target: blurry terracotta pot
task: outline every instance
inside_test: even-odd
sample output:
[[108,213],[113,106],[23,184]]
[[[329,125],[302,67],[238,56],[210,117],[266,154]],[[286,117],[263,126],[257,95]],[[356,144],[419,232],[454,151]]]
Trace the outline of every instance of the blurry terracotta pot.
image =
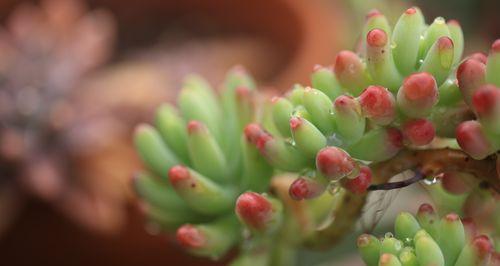
[[[343,13],[338,4],[321,1],[283,0],[264,0],[244,1],[222,0],[213,1],[195,0],[185,0],[181,1],[165,0],[124,1],[120,0],[88,0],[94,5],[108,8],[116,17],[119,25],[118,44],[121,52],[140,47],[147,47],[159,40],[161,36],[167,35],[167,39],[174,44],[172,49],[197,41],[203,44],[196,56],[201,62],[190,63],[189,53],[176,63],[176,67],[171,67],[181,76],[194,71],[207,77],[217,84],[228,67],[235,64],[241,64],[248,68],[261,84],[275,86],[284,91],[295,82],[308,83],[308,76],[315,64],[329,65],[333,63],[334,56],[342,45]],[[229,47],[233,36],[252,40],[253,51],[247,53],[247,57],[225,56],[230,58],[214,58],[213,51],[205,42],[221,39]],[[219,72],[214,72],[213,68],[219,68]],[[219,61],[229,61],[224,64]]]

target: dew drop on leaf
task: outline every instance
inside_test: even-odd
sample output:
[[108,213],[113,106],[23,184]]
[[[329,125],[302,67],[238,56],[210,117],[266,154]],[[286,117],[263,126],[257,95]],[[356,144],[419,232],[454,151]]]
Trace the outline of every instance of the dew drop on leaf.
[[337,180],[333,180],[335,181],[331,181],[328,185],[327,191],[332,195],[335,195],[339,193],[341,189],[341,186],[339,181]]
[[405,246],[413,246],[413,239],[408,237],[403,240]]
[[425,178],[423,181],[424,184],[427,185],[433,185],[437,183],[438,182],[438,178],[434,176],[435,177],[429,178]]

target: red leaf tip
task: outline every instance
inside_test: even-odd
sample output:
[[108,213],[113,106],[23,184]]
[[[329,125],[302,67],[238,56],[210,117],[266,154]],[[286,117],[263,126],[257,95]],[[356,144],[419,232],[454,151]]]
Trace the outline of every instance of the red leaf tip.
[[186,224],[178,228],[176,235],[177,240],[180,245],[186,248],[199,248],[203,247],[206,243],[206,238],[203,233],[194,226],[189,224]]
[[198,121],[194,120],[188,122],[187,129],[188,133],[191,134],[198,132],[205,129],[205,125],[202,123]]
[[469,56],[468,55],[468,59],[473,59],[478,61],[484,64],[488,63],[487,62],[487,55],[481,52],[478,52],[474,53]]
[[190,179],[190,175],[189,170],[185,167],[181,165],[177,165],[170,168],[168,173],[169,179],[172,185],[175,186],[181,182],[183,182]]
[[411,120],[405,123],[403,127],[403,134],[405,138],[411,143],[415,145],[420,146],[428,144],[434,139],[435,135],[435,129],[433,123],[426,119],[414,119],[416,120]]
[[406,14],[411,15],[416,13],[416,8],[414,7],[410,7],[412,8],[408,8],[405,12]]
[[484,115],[488,115],[494,112],[497,104],[500,103],[500,89],[495,87],[494,85],[487,84],[482,86],[473,93],[472,102],[475,110],[480,116]]
[[435,80],[433,76],[425,71],[420,73],[416,73],[409,76],[404,80],[402,89],[406,98],[411,101],[429,100],[433,101],[437,99],[438,95],[437,85]]
[[334,105],[337,110],[340,110],[353,109],[357,107],[355,98],[354,98],[351,96],[346,95],[342,95],[338,97],[337,97],[334,102]]
[[366,192],[371,183],[372,179],[372,174],[370,168],[366,166],[362,166],[361,168],[360,166],[360,172],[358,176],[356,178],[352,179],[343,179],[343,187],[353,193],[358,194],[362,194]]
[[362,247],[366,246],[371,243],[371,238],[369,234],[361,234],[357,239],[357,245],[358,247]]
[[484,135],[481,124],[474,120],[472,120],[463,122],[457,127],[456,132],[456,138],[461,148],[467,153],[473,157],[478,158],[482,158],[486,156],[490,151],[491,145],[488,140]]
[[370,86],[364,90],[358,99],[361,105],[363,111],[367,117],[390,117],[394,115],[395,109],[394,111],[395,103],[394,96],[382,86]]
[[369,19],[373,17],[379,16],[383,14],[378,10],[376,9],[371,9],[373,10],[370,10],[367,14],[365,18],[368,20]]
[[500,52],[500,39],[498,39],[494,41],[491,47],[491,51],[492,53],[496,53]]
[[435,212],[434,208],[430,204],[426,203],[422,203],[424,204],[421,204],[418,210],[418,213],[421,214],[434,214]]
[[235,92],[238,99],[242,99],[250,97],[251,91],[248,87],[242,86],[235,88]]
[[258,138],[263,132],[263,130],[259,124],[255,123],[252,123],[245,126],[244,131],[247,141],[254,144],[256,143]]
[[355,53],[352,52],[347,50],[343,50],[338,53],[335,59],[335,62],[334,69],[336,73],[342,73],[350,69],[350,66],[356,64],[361,64],[358,57]]
[[316,157],[316,165],[320,172],[326,177],[332,179],[338,179],[343,177],[351,173],[356,167],[356,163],[346,152],[339,148],[331,146],[323,148],[319,151]]
[[472,244],[475,248],[478,253],[478,255],[481,259],[482,258],[491,252],[492,252],[493,247],[491,242],[488,236],[484,235],[480,235],[478,236],[477,236],[473,239]]
[[299,200],[315,198],[323,193],[325,189],[325,187],[309,178],[305,177],[299,177],[290,185],[289,192],[290,197],[295,200]]
[[460,220],[460,218],[457,214],[453,213],[451,213],[447,214],[444,218],[446,221],[450,222],[454,222]]
[[240,219],[244,221],[247,225],[255,229],[260,230],[265,229],[266,225],[270,218],[273,210],[271,202],[263,196],[257,193],[253,192],[246,192],[239,196],[236,202],[236,212]]
[[445,36],[438,38],[438,47],[439,51],[441,51],[449,49],[453,49],[454,44],[453,43],[452,39],[446,36]]
[[388,253],[385,253],[381,254],[379,261],[379,265],[386,265],[390,263],[392,259],[392,257],[393,255]]
[[452,25],[460,27],[460,24],[458,20],[452,19],[447,22],[448,25]]
[[303,120],[302,122],[302,118],[294,116],[293,118],[292,116],[289,122],[290,122],[290,128],[293,130],[297,129],[301,124],[302,126]]
[[367,33],[367,43],[369,46],[376,47],[381,47],[386,45],[388,40],[387,35],[385,31],[381,29],[374,29]]

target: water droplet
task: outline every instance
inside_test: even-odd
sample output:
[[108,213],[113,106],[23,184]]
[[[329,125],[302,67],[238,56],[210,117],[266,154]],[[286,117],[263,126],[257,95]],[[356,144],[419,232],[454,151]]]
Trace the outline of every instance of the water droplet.
[[328,185],[327,191],[332,195],[335,195],[339,193],[341,189],[341,185],[339,181],[337,180],[333,180],[335,181],[331,181]]
[[438,182],[438,178],[434,176],[435,177],[429,178],[425,178],[423,181],[424,184],[429,185],[433,185],[437,183]]
[[386,233],[385,233],[384,237],[387,238],[393,238],[394,236],[392,232],[388,232]]
[[442,17],[436,17],[434,21],[435,23],[444,24],[445,23],[445,19]]
[[342,147],[344,144],[344,143],[340,137],[337,134],[333,133],[333,134],[327,137],[327,145],[330,146]]
[[358,164],[357,163],[355,167],[349,174],[348,173],[345,177],[349,179],[353,179],[359,176],[360,172],[360,165]]
[[405,246],[413,246],[413,239],[408,237],[404,239],[404,242]]
[[423,64],[424,60],[422,59],[421,58],[418,62],[420,63],[418,64]]
[[397,44],[393,42],[392,42],[390,46],[391,49],[395,49],[397,46]]
[[420,35],[420,40],[424,40],[425,39],[424,35]]

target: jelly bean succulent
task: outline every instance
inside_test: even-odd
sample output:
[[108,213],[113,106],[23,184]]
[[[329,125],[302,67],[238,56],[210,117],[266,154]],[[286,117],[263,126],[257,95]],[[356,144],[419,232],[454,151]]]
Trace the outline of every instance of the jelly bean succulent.
[[461,219],[456,213],[450,213],[440,218],[430,204],[422,204],[417,213],[416,217],[407,212],[400,213],[395,220],[394,233],[387,233],[383,238],[378,238],[370,234],[364,234],[358,237],[357,243],[359,252],[366,265],[379,265],[383,266],[394,265],[498,265],[500,261],[500,254],[495,249],[495,245],[487,235],[479,234],[474,221],[470,218]]
[[[239,243],[242,255],[234,261],[234,265],[247,265],[249,258],[258,258],[263,264],[286,265],[293,247],[306,241],[313,231],[313,226],[308,224],[321,221],[332,207],[333,195],[326,194],[315,201],[298,204],[288,197],[288,187],[291,182],[290,177],[283,175],[272,178],[274,170],[265,160],[253,144],[260,132],[249,123],[258,120],[258,99],[253,80],[240,66],[228,72],[221,95],[217,95],[206,81],[197,76],[187,77],[178,98],[177,108],[167,103],[158,109],[154,126],[143,124],[138,126],[135,133],[135,145],[148,170],[138,173],[134,179],[134,186],[143,203],[143,210],[154,224],[167,231],[176,230],[177,242],[192,254],[218,259]],[[284,234],[294,228],[302,233],[295,235]],[[271,252],[263,252],[261,247],[267,247]]]
[[481,53],[477,53],[472,55],[462,62],[457,71],[458,84],[464,101],[474,113],[476,120],[470,120],[462,122],[458,127],[456,133],[456,138],[462,149],[475,159],[482,159],[500,150],[500,44],[500,40],[496,40],[493,44],[488,56]]
[[[369,190],[386,189],[392,186],[370,186],[372,177],[381,182],[406,169],[413,169],[416,177],[413,181],[426,177],[439,175],[454,167],[474,174],[477,178],[496,177],[494,162],[500,138],[498,131],[500,98],[498,84],[498,39],[493,45],[489,56],[478,53],[469,57],[460,64],[464,43],[463,35],[459,23],[453,20],[447,22],[440,16],[427,26],[420,10],[414,7],[405,10],[392,30],[386,18],[379,11],[372,11],[368,14],[357,52],[342,51],[337,55],[333,68],[317,66],[311,77],[311,86],[296,85],[293,89],[282,97],[272,99],[270,115],[272,122],[264,126],[265,138],[261,138],[261,152],[273,167],[286,171],[298,172],[301,176],[290,186],[290,194],[297,199],[307,199],[316,197],[329,188],[342,187],[353,193],[363,193]],[[490,170],[480,174],[468,165],[453,159],[454,155],[466,161],[470,159],[487,160]],[[498,191],[498,180],[489,178],[494,185]],[[431,162],[428,157],[432,157],[440,162]],[[390,172],[387,165],[395,166]],[[476,116],[477,120],[467,121]]]
[[[442,180],[440,186],[456,194],[465,193],[474,199],[472,191],[487,190],[495,200],[500,187],[498,149],[498,126],[500,105],[498,77],[498,41],[494,43],[490,55],[475,54],[462,61],[464,41],[459,22],[437,18],[428,26],[420,10],[414,7],[406,10],[392,29],[384,15],[377,11],[369,12],[356,52],[342,51],[337,55],[333,68],[317,66],[312,73],[310,86],[296,85],[284,95],[267,100],[260,97],[251,78],[239,67],[229,72],[218,96],[201,77],[193,76],[187,78],[175,107],[170,105],[160,106],[154,126],[140,125],[137,129],[135,139],[137,149],[149,170],[136,175],[134,185],[144,204],[144,210],[154,223],[166,230],[177,230],[177,241],[193,254],[219,258],[238,245],[240,252],[233,265],[291,265],[295,249],[300,247],[315,248],[331,246],[350,230],[361,214],[369,191],[397,189],[428,178]],[[485,247],[487,241],[482,237],[467,242],[447,244],[449,239],[435,239],[431,232],[421,231],[412,243],[401,242],[398,224],[403,223],[405,238],[413,239],[418,227],[426,229],[423,221],[411,220],[407,214],[401,214],[397,222],[396,238],[390,238],[385,244],[374,237],[364,235],[359,242],[374,254],[368,264],[399,265],[399,250],[406,244],[405,252],[413,264],[402,265],[431,265],[437,253],[446,265],[455,265],[456,251],[464,249],[466,260],[474,256],[476,246]],[[452,231],[461,224],[457,215],[447,215],[441,223],[444,230]],[[412,177],[404,181],[390,182],[390,178],[410,170]],[[392,250],[398,245],[398,253],[381,252],[379,246]],[[447,245],[454,246],[454,259],[448,252]],[[475,206],[485,200],[471,200]]]
[[[290,192],[298,198],[309,198],[320,194],[311,192],[336,182],[354,192],[365,192],[370,183],[367,165],[387,161],[403,150],[421,150],[433,145],[438,138],[457,138],[461,147],[474,158],[482,159],[498,150],[495,124],[499,121],[498,114],[499,100],[495,98],[500,90],[493,85],[481,85],[487,82],[494,82],[493,74],[486,78],[486,67],[476,59],[467,59],[459,68],[457,81],[455,70],[460,62],[463,49],[463,36],[458,22],[436,18],[432,24],[427,26],[419,8],[410,8],[403,13],[392,30],[385,16],[375,10],[368,14],[358,52],[342,51],[337,55],[333,68],[317,67],[311,77],[312,88],[297,85],[286,96],[273,99],[271,115],[274,124],[267,128],[269,144],[264,146],[262,153],[274,167],[287,171],[294,171],[308,173],[297,181],[297,186],[309,187],[305,195],[296,194],[306,191],[292,188]],[[479,111],[475,111],[480,120],[464,122],[472,115],[466,95],[469,90],[478,90],[475,97]],[[471,73],[467,68],[467,61],[482,65],[483,75]],[[497,59],[494,48],[487,62],[494,69]],[[474,75],[478,81],[474,84],[462,76]],[[288,143],[287,149],[280,149],[276,142]],[[474,149],[482,149],[480,156]],[[489,103],[483,104],[482,99],[488,99]],[[482,56],[482,62],[486,62],[486,57]],[[467,85],[475,89],[464,89]]]
[[[186,78],[178,99],[178,108],[165,104],[158,109],[155,121],[155,127],[144,124],[137,127],[135,135],[135,144],[140,155],[150,171],[137,174],[134,180],[136,191],[145,201],[145,210],[149,217],[163,229],[176,229],[179,243],[195,254],[218,257],[228,251],[240,237],[238,221],[233,211],[237,193],[241,191],[238,185],[245,184],[254,189],[268,184],[272,168],[249,151],[244,154],[248,157],[243,158],[242,151],[245,147],[245,142],[240,140],[243,125],[253,120],[255,116],[253,98],[254,83],[242,69],[235,69],[227,74],[222,100],[217,98],[210,85],[199,76],[191,76]],[[249,167],[247,161],[252,161],[253,165]]]

